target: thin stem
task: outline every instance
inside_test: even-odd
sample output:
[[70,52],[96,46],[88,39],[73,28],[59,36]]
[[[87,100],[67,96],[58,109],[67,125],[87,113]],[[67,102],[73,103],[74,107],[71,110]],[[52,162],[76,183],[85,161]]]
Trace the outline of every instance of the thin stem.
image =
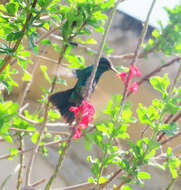
[[144,24],[144,25],[141,36],[140,36],[136,49],[134,53],[134,55],[131,65],[135,64],[137,60],[139,53],[140,55],[141,46],[143,42],[148,28],[149,20],[155,4],[156,2],[156,0],[153,0],[151,6],[147,15],[146,20]]
[[167,188],[165,189],[167,190],[171,190],[176,181],[176,178],[172,178],[172,179],[169,184]]
[[[180,77],[181,77],[181,63],[180,66],[174,81],[173,84],[170,89],[168,95],[167,99],[169,100],[171,97],[173,93],[174,89],[177,85]],[[166,133],[162,133],[158,138],[158,141],[160,141],[163,137],[165,134]],[[180,118],[180,117],[181,116],[177,117]]]
[[40,38],[36,43],[39,44],[42,40],[46,38],[53,33],[58,30],[59,27],[56,27],[51,30],[47,32],[42,36]]
[[110,183],[122,172],[122,168],[121,168],[113,174],[109,179],[108,181],[102,184],[101,183],[101,188],[104,188],[105,187]]
[[[50,146],[58,144],[61,144],[68,141],[68,139],[62,139],[64,140],[60,140],[49,142],[39,146],[39,148],[42,146],[46,146],[44,147],[49,146]],[[28,149],[23,151],[19,151],[18,154],[22,154],[33,151],[34,148],[30,148],[32,149]],[[6,159],[10,157],[11,155],[12,154],[8,154],[0,156],[0,160]],[[94,125],[93,127],[89,128],[89,131],[88,129],[86,134],[91,133],[95,128],[95,126]],[[81,137],[85,136],[85,134],[81,134],[83,135]]]
[[8,181],[12,176],[16,174],[19,169],[20,165],[19,167],[19,163],[15,168],[13,172],[5,178],[5,179],[0,186],[0,190],[3,190]]
[[[23,181],[23,177],[22,177],[24,165],[24,154],[20,154],[20,162],[19,160],[20,164],[20,168],[18,174],[17,189],[19,189]],[[19,138],[19,144],[20,142],[19,150],[22,151],[24,150],[24,142],[23,137],[20,133]]]
[[[49,130],[44,133],[49,133],[53,135],[60,135],[65,136],[69,136],[71,135],[67,132],[61,131],[51,131]],[[9,128],[9,130],[17,132],[32,133],[36,132],[36,131],[23,129],[15,128]]]
[[94,80],[96,74],[97,68],[99,64],[99,61],[104,49],[104,45],[107,39],[108,34],[113,18],[114,14],[115,15],[117,8],[119,4],[120,3],[124,1],[125,0],[118,0],[115,5],[111,13],[106,26],[104,34],[102,38],[102,40],[99,47],[98,54],[96,56],[95,60],[95,64],[93,68],[93,71],[92,71],[90,76],[87,82],[86,86],[87,88],[85,93],[84,98],[85,99],[87,100],[89,97],[92,91],[92,88]]
[[[47,146],[45,147],[50,146],[63,143],[68,141],[66,140],[68,139],[64,139],[64,140],[53,141],[48,143],[43,144],[45,145],[40,145],[39,148],[42,146]],[[34,148],[29,148],[31,149],[27,149],[22,151],[18,151],[18,154],[24,154],[30,152],[34,150]],[[0,160],[1,160],[7,159],[12,156],[11,154],[8,154],[0,156]]]
[[81,183],[83,184],[79,184],[67,187],[61,188],[61,190],[88,190],[88,188],[94,186],[94,184],[86,183]]
[[[35,121],[28,118],[21,114],[17,115],[23,120],[24,120],[32,124],[37,125],[42,125],[42,122]],[[56,126],[61,127],[68,127],[68,124],[64,123],[46,123],[46,127],[58,127]]]
[[[130,64],[131,65],[135,65],[139,54],[140,52],[142,42],[143,43],[148,27],[150,16],[156,2],[156,0],[153,0],[151,6],[147,15],[146,21],[145,21],[144,25],[140,38],[139,38],[137,46],[135,51],[134,54],[133,58]],[[129,83],[132,81],[130,80],[129,79],[131,72],[129,72],[125,85],[125,86],[122,99],[121,104],[121,108],[119,114],[118,120],[120,119],[122,111],[123,110],[127,95],[128,95],[128,91]]]
[[[25,184],[27,187],[30,183],[30,180],[33,164],[40,145],[41,140],[45,130],[47,121],[48,121],[48,114],[49,104],[49,100],[48,102],[45,106],[44,116],[44,120],[42,124],[42,126],[39,133],[39,138],[38,136],[37,142],[35,146],[35,148],[34,148],[32,153],[27,167],[26,178]],[[59,66],[60,65],[62,60],[67,47],[68,46],[63,45],[62,50],[59,57],[57,67],[58,70]],[[55,87],[56,82],[57,78],[57,75],[56,75],[53,81],[50,89],[50,93],[52,93]]]
[[49,190],[52,184],[56,177],[58,172],[61,167],[63,161],[66,153],[68,149],[69,148],[72,141],[72,138],[74,134],[75,130],[72,130],[72,133],[68,139],[66,144],[63,148],[62,146],[63,149],[60,156],[59,155],[59,159],[54,171],[52,175],[46,185],[44,190]]

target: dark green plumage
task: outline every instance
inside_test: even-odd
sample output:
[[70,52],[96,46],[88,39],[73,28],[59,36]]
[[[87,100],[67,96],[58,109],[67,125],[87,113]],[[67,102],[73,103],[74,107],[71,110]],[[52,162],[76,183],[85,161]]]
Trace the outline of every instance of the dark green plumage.
[[[63,117],[66,121],[67,122],[71,124],[74,120],[74,114],[68,110],[72,106],[76,106],[80,105],[83,99],[82,94],[83,86],[84,88],[86,84],[89,77],[90,76],[93,69],[93,65],[90,65],[84,69],[74,71],[78,80],[74,88],[70,89],[67,90],[62,92],[58,92],[52,95],[51,95],[49,99],[52,104],[57,107]],[[93,92],[95,87],[103,73],[109,70],[111,70],[115,71],[110,62],[106,58],[102,57],[99,62],[92,88],[93,89],[92,93]]]

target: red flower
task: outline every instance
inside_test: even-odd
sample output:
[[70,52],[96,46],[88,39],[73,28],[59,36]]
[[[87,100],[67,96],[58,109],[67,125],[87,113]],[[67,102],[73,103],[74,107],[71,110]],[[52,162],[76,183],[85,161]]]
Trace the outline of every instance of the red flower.
[[134,93],[137,92],[139,86],[137,82],[134,81],[129,89],[130,90]]
[[74,115],[76,119],[78,115],[78,113],[80,110],[81,109],[80,106],[76,107],[75,106],[71,106],[69,109],[70,112],[74,112]]
[[129,79],[131,79],[135,76],[140,77],[141,75],[141,74],[138,67],[137,67],[133,65],[131,65],[130,68],[130,72]]
[[81,136],[81,128],[80,130],[79,126],[75,132],[74,137],[75,140],[80,138]]
[[126,78],[127,74],[126,72],[122,72],[116,75],[119,76],[123,82],[124,84],[126,82]]
[[75,107],[75,106],[70,107],[69,111],[74,112],[75,119],[78,119],[78,115],[80,112],[80,120],[78,125],[78,129],[76,130],[74,135],[74,139],[76,139],[80,138],[81,134],[81,129],[86,129],[88,126],[89,122],[93,121],[93,117],[95,113],[95,109],[94,109],[93,105],[92,105],[88,102],[85,100],[83,100],[80,106]]

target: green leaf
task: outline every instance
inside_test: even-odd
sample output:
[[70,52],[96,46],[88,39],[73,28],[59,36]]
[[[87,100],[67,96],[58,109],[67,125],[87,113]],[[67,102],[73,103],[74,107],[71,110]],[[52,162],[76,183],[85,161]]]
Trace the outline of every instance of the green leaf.
[[102,184],[108,181],[109,180],[105,177],[101,176],[99,179],[98,183],[101,184]]
[[40,66],[40,67],[46,80],[50,83],[51,83],[51,81],[48,75],[47,70],[47,66],[43,65]]
[[173,115],[177,113],[179,109],[179,107],[176,102],[174,102],[172,103],[170,99],[166,104],[163,111],[165,113],[169,113],[173,114]]
[[17,156],[18,154],[18,149],[13,147],[13,148],[10,149],[10,152],[11,156]]
[[126,185],[125,185],[121,187],[121,190],[132,190],[132,188],[130,186]]
[[32,137],[31,139],[34,144],[36,144],[37,141],[39,136],[39,132],[35,132]]
[[18,10],[18,3],[12,2],[8,2],[10,3],[6,3],[6,7],[7,11],[10,15],[15,15]]
[[165,77],[156,76],[151,78],[150,81],[154,89],[155,89],[161,92],[162,93],[167,93],[167,91],[166,91],[169,85],[170,85],[170,81],[166,73],[164,76]]
[[7,41],[15,41],[21,39],[21,37],[22,37],[24,33],[22,32],[12,32],[8,34],[7,37]]
[[150,179],[150,174],[146,172],[138,172],[137,177],[141,179]]
[[23,51],[19,52],[19,55],[23,57],[30,57],[31,55],[32,54],[28,51]]
[[95,179],[93,177],[89,177],[88,180],[89,183],[94,183],[92,184],[96,183]]
[[31,79],[32,75],[26,71],[24,71],[24,76],[22,78],[23,81],[31,81]]
[[103,124],[99,124],[96,126],[97,130],[101,131],[102,132],[106,132],[107,130],[107,126],[106,128],[105,124],[101,123]]
[[3,140],[4,138],[7,142],[12,143],[13,143],[13,141],[12,137],[8,135],[9,136],[3,136]]
[[49,31],[49,24],[48,23],[44,23],[43,26],[45,29]]
[[179,127],[177,123],[168,123],[170,124],[165,124],[161,126],[161,131],[162,131],[166,134],[170,136],[172,136],[178,133],[179,129]]
[[97,41],[95,39],[91,38],[87,40],[84,42],[87,44],[97,44]]
[[72,64],[68,65],[70,68],[81,68],[81,69],[85,68],[85,59],[81,56],[77,56],[72,54],[70,55],[66,55],[66,58],[69,62],[70,63]]
[[153,124],[149,117],[148,112],[146,107],[145,107],[141,104],[139,104],[139,106],[137,110],[138,117],[140,122],[144,124],[149,124],[147,125],[153,126]]
[[95,26],[94,29],[99,32],[103,34],[104,34],[104,27],[99,26]]
[[47,39],[43,39],[45,40],[42,40],[40,44],[45,45],[51,45],[51,41]]
[[178,171],[174,168],[169,168],[171,174],[173,179],[176,179],[178,176]]

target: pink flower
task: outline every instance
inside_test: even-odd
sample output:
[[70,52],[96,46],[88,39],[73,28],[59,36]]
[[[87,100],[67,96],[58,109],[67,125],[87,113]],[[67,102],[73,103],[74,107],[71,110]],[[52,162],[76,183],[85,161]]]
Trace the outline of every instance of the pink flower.
[[74,137],[75,140],[80,138],[81,136],[81,128],[80,130],[79,126],[75,132]]
[[[79,122],[77,130],[76,130],[74,135],[74,139],[76,139],[80,138],[81,134],[81,129],[86,129],[88,126],[89,122],[93,121],[93,117],[95,113],[95,109],[94,109],[93,105],[92,105],[88,102],[85,100],[83,100],[80,106],[76,106],[76,107],[74,106],[70,107],[69,111],[74,112],[75,119],[78,120],[79,120]],[[79,118],[78,119],[78,114],[81,117]]]
[[141,75],[141,74],[138,67],[137,67],[133,65],[131,65],[130,68],[130,72],[129,79],[131,79],[135,76],[140,77]]
[[76,107],[75,106],[71,106],[69,109],[70,112],[74,112],[74,115],[76,119],[78,115],[78,113],[80,110],[81,109],[80,106]]
[[137,82],[134,81],[129,89],[130,90],[134,93],[136,93],[138,89],[139,86]]
[[124,84],[126,82],[126,78],[127,74],[126,72],[122,72],[116,75],[119,76],[123,82]]

